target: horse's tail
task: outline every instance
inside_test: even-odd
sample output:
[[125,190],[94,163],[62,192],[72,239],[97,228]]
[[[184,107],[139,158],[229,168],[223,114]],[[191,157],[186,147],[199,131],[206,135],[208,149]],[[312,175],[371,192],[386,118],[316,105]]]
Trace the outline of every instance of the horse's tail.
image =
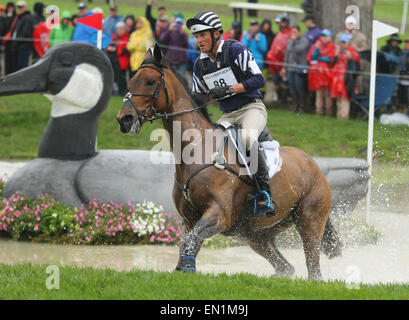
[[321,251],[331,259],[341,255],[342,242],[340,240],[338,234],[333,225],[330,217],[328,217],[325,228],[323,238],[321,244]]

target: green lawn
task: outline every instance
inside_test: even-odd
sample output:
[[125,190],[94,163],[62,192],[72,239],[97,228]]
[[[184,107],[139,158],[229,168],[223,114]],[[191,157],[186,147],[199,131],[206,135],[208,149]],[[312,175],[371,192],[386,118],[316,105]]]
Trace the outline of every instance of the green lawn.
[[227,300],[257,299],[268,300],[291,299],[363,299],[409,299],[409,285],[360,285],[358,289],[351,289],[343,282],[336,281],[326,282],[309,281],[297,279],[261,277],[247,274],[225,275],[188,274],[176,272],[133,271],[129,272],[118,272],[107,269],[101,269],[69,267],[59,267],[60,281],[60,288],[52,290],[46,289],[46,280],[51,274],[46,273],[47,266],[34,266],[27,264],[11,266],[0,263],[0,299],[77,299],[81,300],[96,299],[171,300],[175,299],[188,300],[214,299]]
[[[304,150],[312,156],[335,157],[352,157],[365,158],[364,150],[367,143],[367,122],[355,120],[340,121],[335,118],[320,117],[310,114],[297,115],[284,110],[275,110],[269,110],[268,125],[273,137],[279,141],[281,145],[295,146]],[[38,146],[49,117],[51,103],[43,96],[35,94],[4,97],[0,98],[0,159],[30,159],[36,157]],[[122,98],[113,96],[106,111],[101,115],[98,134],[98,149],[150,149],[156,142],[149,142],[150,134],[153,129],[162,127],[161,121],[145,124],[140,134],[132,137],[121,133],[115,117],[122,104]],[[374,146],[377,159],[383,162],[394,162],[398,164],[409,164],[409,128],[404,126],[382,126],[376,122],[375,129]],[[221,114],[217,107],[209,107],[209,110],[215,120]]]

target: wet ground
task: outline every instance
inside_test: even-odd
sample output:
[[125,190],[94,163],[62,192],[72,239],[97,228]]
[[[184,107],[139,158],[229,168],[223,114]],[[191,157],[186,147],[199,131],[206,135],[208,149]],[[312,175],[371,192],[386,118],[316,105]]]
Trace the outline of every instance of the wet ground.
[[[404,282],[409,284],[409,201],[405,201],[409,190],[409,185],[403,185],[397,189],[374,188],[375,204],[370,217],[369,223],[377,228],[383,235],[381,242],[377,245],[363,246],[344,248],[342,257],[330,260],[321,254],[321,266],[324,279],[340,279],[348,282],[379,283]],[[150,246],[76,246],[41,244],[25,242],[18,242],[1,239],[0,244],[0,262],[11,264],[29,262],[36,264],[46,264],[91,266],[97,268],[109,267],[117,270],[150,269],[161,271],[172,271],[176,265],[178,256],[178,247]],[[202,249],[197,259],[198,272],[207,273],[250,273],[258,275],[272,275],[275,271],[266,260],[254,252],[248,247],[235,247],[224,249]],[[305,278],[307,274],[303,249],[281,249],[282,253],[296,269],[296,276]],[[23,163],[17,163],[8,167],[9,175]],[[354,214],[364,216],[364,211],[361,203]],[[0,162],[1,172],[5,172],[7,167]],[[395,206],[399,209],[394,213]],[[389,205],[385,203],[387,197]]]

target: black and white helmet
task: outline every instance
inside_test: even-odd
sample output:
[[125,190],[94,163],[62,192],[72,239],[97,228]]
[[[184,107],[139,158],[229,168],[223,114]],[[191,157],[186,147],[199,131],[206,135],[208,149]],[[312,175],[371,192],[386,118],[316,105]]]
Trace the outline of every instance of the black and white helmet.
[[192,18],[187,20],[187,26],[190,30],[192,34],[203,31],[208,30],[218,30],[222,35],[223,31],[222,23],[219,17],[213,12],[209,11],[207,12],[203,12],[198,14]]

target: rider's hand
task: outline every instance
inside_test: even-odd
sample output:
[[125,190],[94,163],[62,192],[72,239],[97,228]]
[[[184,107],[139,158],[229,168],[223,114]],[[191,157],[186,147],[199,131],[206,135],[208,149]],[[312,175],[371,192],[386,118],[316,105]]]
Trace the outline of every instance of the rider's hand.
[[209,96],[215,99],[220,99],[228,95],[227,91],[228,89],[228,87],[216,87],[214,88],[209,90]]

